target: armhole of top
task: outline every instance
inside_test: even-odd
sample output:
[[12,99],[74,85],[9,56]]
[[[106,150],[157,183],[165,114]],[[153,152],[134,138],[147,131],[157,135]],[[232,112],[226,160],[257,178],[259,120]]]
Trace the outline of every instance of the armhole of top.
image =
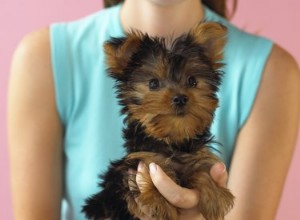
[[50,27],[51,56],[52,65],[55,91],[55,96],[57,108],[60,118],[65,126],[67,122],[67,117],[71,102],[71,83],[72,81],[70,71],[71,66],[70,63],[70,59],[67,39],[65,33],[66,29],[65,24],[52,24]]
[[251,60],[247,65],[250,70],[247,70],[243,78],[243,81],[241,85],[239,97],[240,101],[240,110],[239,130],[244,126],[248,119],[254,106],[264,72],[265,67],[273,47],[273,42],[262,37],[256,47],[258,49],[253,52],[257,54],[250,54],[248,55],[256,58]]

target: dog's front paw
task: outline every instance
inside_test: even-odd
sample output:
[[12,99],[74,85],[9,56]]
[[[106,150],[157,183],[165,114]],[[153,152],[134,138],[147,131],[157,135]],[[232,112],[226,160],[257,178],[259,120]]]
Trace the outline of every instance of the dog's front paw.
[[139,217],[146,216],[147,216],[152,219],[159,220],[177,220],[178,216],[177,209],[173,206],[155,189],[155,190],[151,192],[141,193],[135,200],[136,205],[135,206],[136,210],[130,210],[136,212],[135,216]]
[[[131,181],[130,185],[131,191],[127,194],[126,199],[129,212],[136,217],[139,218],[146,216],[152,219],[159,220],[177,220],[178,216],[177,209],[168,202],[159,192],[153,184],[152,181],[144,181],[142,186],[138,187],[135,181]],[[146,178],[144,174],[145,179],[151,178],[146,174]]]
[[201,174],[203,175],[198,175],[198,182],[199,184],[194,186],[200,193],[199,210],[200,208],[202,215],[206,218],[204,219],[215,220],[223,219],[227,213],[231,210],[234,204],[234,197],[229,190],[223,187],[218,186],[210,177],[208,174]]

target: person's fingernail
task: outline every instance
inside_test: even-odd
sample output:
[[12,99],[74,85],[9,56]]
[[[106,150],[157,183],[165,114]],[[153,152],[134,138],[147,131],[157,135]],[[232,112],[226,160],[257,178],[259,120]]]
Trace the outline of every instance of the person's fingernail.
[[218,162],[220,163],[215,164],[214,169],[213,173],[214,172],[218,174],[222,174],[226,172],[226,167],[224,163]]
[[226,171],[226,165],[224,163],[220,163],[220,173],[225,173]]
[[145,166],[144,162],[140,161],[142,162],[139,162],[137,170],[140,171],[142,171],[143,170]]
[[157,165],[154,163],[150,163],[149,167],[150,171],[150,173],[155,174],[157,170]]

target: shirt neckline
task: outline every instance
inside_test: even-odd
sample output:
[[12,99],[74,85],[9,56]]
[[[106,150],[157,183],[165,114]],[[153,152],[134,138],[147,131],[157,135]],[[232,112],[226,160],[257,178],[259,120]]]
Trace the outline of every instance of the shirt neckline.
[[[122,25],[121,20],[121,15],[120,17],[121,9],[123,3],[120,3],[115,6],[114,6],[110,9],[113,10],[113,13],[111,14],[112,18],[112,25],[114,28],[114,35],[119,36],[125,36],[125,31]],[[202,11],[204,12],[203,21],[213,21],[215,16],[214,17],[214,12],[210,10],[207,6],[203,5],[204,10]]]

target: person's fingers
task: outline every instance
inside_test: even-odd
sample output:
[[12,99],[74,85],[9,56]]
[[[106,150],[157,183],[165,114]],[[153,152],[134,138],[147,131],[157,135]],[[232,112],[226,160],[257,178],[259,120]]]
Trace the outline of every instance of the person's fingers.
[[[143,162],[139,162],[139,164],[137,170],[130,169],[128,170],[129,178],[128,184],[131,191],[136,190],[143,191],[144,177],[145,172],[148,172],[146,168],[145,170],[145,166]],[[141,215],[137,217],[141,220],[150,220],[151,218],[145,213],[144,208],[139,204],[138,197],[134,199],[136,200],[135,201],[141,211]]]
[[[162,195],[173,205],[177,207],[182,209],[184,216],[186,216],[185,211],[193,208],[198,204],[199,200],[199,193],[197,190],[189,189],[180,186],[175,183],[161,168],[161,167],[154,163],[149,164],[149,171],[147,166],[142,162],[140,162],[137,171],[136,176],[136,180],[138,187],[141,192],[143,191],[143,187],[145,183],[145,178],[150,170],[150,176],[153,183]],[[210,170],[210,174],[217,184],[224,187],[226,186],[228,176],[225,165],[222,163],[215,163]],[[139,216],[141,220],[147,220],[152,219],[145,214],[143,216]],[[128,173],[134,173],[133,171]],[[139,207],[142,209],[143,211],[143,207]],[[190,212],[187,213],[190,214]]]
[[140,161],[138,165],[136,177],[136,182],[141,193],[142,192],[143,192],[144,187],[145,189],[146,180],[147,180],[146,176],[149,171],[144,162]]
[[135,181],[134,181],[136,178],[136,173],[138,172],[134,171],[136,170],[130,169],[128,171],[128,185],[130,190],[132,191],[136,188],[135,185]]
[[150,174],[153,183],[161,194],[173,205],[179,208],[188,209],[195,207],[198,204],[199,200],[199,193],[197,190],[189,189],[182,187],[178,185],[169,177],[167,175],[157,164],[153,163],[149,164]]
[[219,186],[226,187],[227,184],[228,174],[226,170],[226,167],[224,163],[219,162],[215,164],[211,167],[210,174],[211,176],[214,180]]

